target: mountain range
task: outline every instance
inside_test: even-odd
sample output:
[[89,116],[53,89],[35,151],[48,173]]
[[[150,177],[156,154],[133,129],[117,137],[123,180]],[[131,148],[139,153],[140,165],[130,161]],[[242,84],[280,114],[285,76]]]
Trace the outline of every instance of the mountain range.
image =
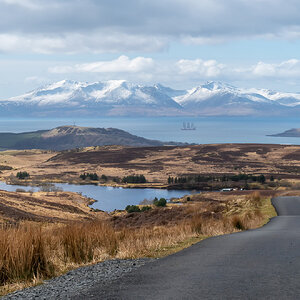
[[7,99],[0,100],[0,116],[47,117],[74,116],[78,117],[91,116],[189,116],[215,116],[219,115],[240,116],[254,115],[255,116],[298,115],[300,111],[300,93],[286,93],[273,91],[265,89],[244,89],[220,82],[209,82],[187,90],[174,89],[158,84],[151,86],[138,85],[122,80],[114,80],[91,83],[64,80],[41,87],[25,94]]

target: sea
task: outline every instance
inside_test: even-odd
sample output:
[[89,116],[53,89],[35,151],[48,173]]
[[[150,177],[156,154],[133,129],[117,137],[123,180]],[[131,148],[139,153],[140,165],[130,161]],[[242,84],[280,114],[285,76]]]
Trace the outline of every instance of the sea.
[[[104,117],[85,119],[81,118],[65,119],[44,118],[34,119],[0,119],[0,132],[12,132],[19,133],[53,128],[64,125],[73,125],[91,127],[118,128],[149,139],[161,140],[166,142],[171,141],[200,144],[225,143],[258,143],[281,144],[300,144],[300,138],[269,137],[267,135],[280,133],[293,128],[300,128],[300,118],[265,118],[243,117],[205,117],[193,118],[171,117],[144,118],[124,117]],[[81,185],[55,184],[57,188],[67,191],[78,192],[85,196],[98,200],[91,207],[106,211],[112,211],[115,209],[124,209],[128,204],[133,205],[139,204],[144,200],[152,200],[156,197],[163,197],[169,200],[173,197],[177,198],[192,193],[192,191],[149,189],[135,189],[115,188],[103,186]],[[0,189],[14,191],[18,189],[33,190],[39,189],[38,187],[10,186],[4,182],[0,182]],[[184,123],[194,124],[195,130],[182,130]]]
[[[36,118],[32,119],[26,118],[2,118],[0,121],[0,132],[13,132],[18,133],[46,129],[50,129],[64,125],[73,125],[91,127],[102,127],[107,128],[111,127],[121,129],[127,131],[132,134],[151,139],[167,142],[171,141],[200,144],[225,143],[257,143],[280,144],[300,144],[300,138],[274,137],[267,136],[267,135],[280,133],[293,128],[300,128],[300,118],[262,117],[197,117],[193,118],[179,117],[103,117],[99,118]],[[182,130],[184,123],[193,123],[197,130]]]

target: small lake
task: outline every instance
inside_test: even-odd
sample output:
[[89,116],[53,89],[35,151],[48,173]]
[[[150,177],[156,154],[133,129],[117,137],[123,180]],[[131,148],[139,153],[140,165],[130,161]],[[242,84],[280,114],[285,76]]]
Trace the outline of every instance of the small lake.
[[[178,198],[192,193],[192,191],[184,190],[149,189],[151,188],[139,189],[132,189],[128,188],[114,187],[91,185],[78,185],[62,183],[56,183],[51,186],[66,191],[80,193],[84,196],[98,200],[90,207],[110,212],[116,209],[124,209],[128,205],[135,205],[139,204],[144,200],[153,200],[155,197],[160,198],[166,198],[168,201],[172,198]],[[19,189],[36,192],[41,190],[44,187],[27,186],[13,185],[9,185],[4,182],[0,182],[0,190],[15,191]]]

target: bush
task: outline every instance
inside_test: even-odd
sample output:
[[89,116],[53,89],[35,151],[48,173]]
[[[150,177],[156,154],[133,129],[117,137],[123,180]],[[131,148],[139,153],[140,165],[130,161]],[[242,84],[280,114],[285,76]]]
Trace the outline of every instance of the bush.
[[1,165],[0,166],[0,170],[12,170],[13,168],[11,166]]
[[127,205],[125,209],[128,213],[137,212],[141,212],[140,208],[138,206],[134,205]]
[[99,178],[97,174],[95,173],[84,173],[80,175],[80,178],[84,180],[87,178],[91,180],[99,180]]
[[28,172],[24,171],[25,172],[18,172],[16,176],[18,179],[24,179],[29,177],[30,176]]
[[158,207],[165,207],[167,203],[166,199],[164,198],[160,198],[159,201],[156,197],[153,202],[154,205]]
[[146,183],[147,181],[144,175],[131,175],[129,176],[125,176],[122,180],[123,183]]
[[101,178],[103,181],[107,181],[108,180],[107,176],[103,174],[101,177]]
[[148,211],[152,209],[151,206],[144,206],[141,208],[141,212]]

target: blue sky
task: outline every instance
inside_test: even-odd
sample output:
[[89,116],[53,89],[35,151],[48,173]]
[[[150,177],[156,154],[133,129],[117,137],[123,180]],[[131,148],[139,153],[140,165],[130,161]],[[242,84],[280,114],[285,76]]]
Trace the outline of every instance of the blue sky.
[[300,91],[300,2],[295,0],[166,0],[162,1],[128,0],[109,0],[105,1],[89,0],[0,0],[0,99],[18,95],[42,85],[64,79],[83,81],[96,81],[114,79],[125,79],[135,83],[152,84],[159,82],[174,88],[189,88],[210,80],[226,82],[236,86],[265,88],[283,91]]

